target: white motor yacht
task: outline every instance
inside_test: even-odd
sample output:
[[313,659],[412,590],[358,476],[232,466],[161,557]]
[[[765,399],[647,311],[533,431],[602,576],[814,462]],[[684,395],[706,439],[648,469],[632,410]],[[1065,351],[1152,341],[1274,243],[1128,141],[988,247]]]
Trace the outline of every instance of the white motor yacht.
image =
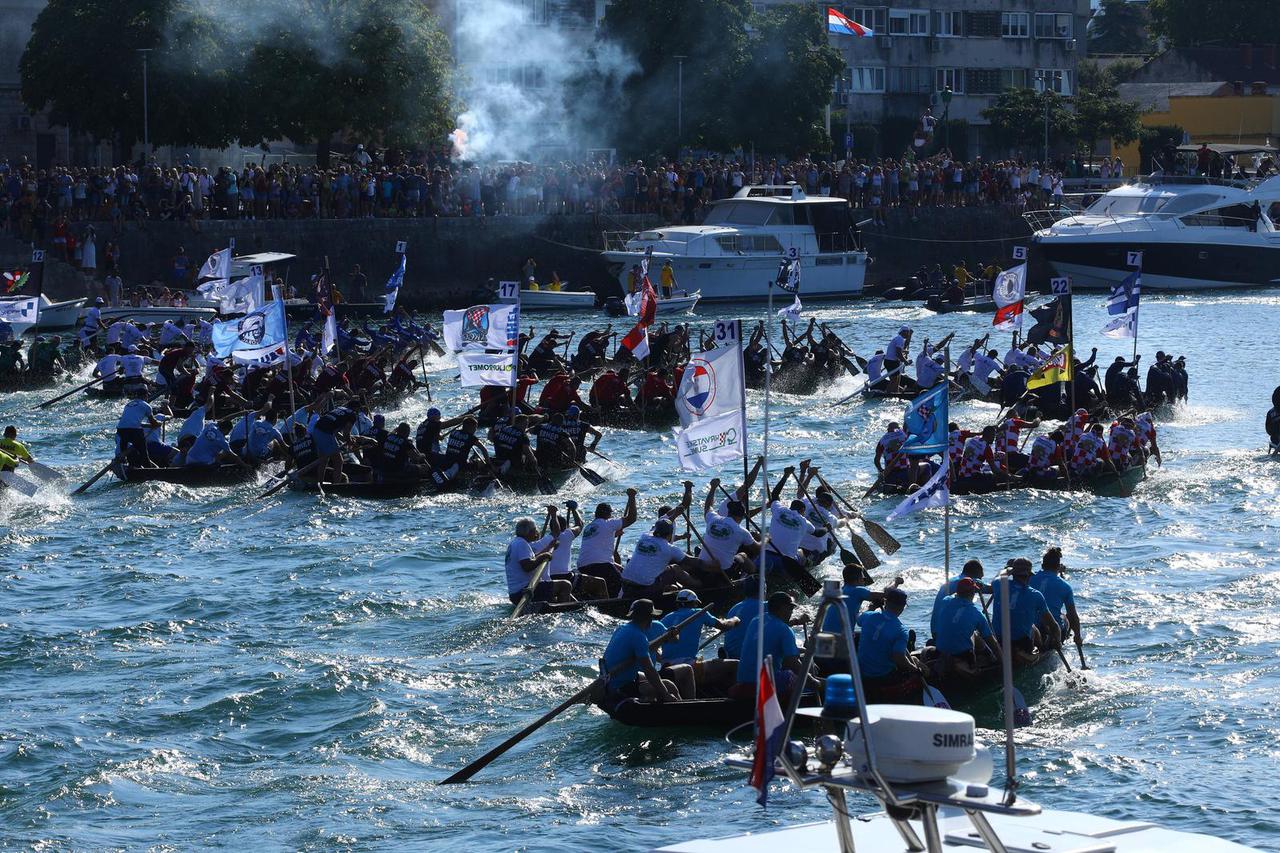
[[1280,284],[1280,176],[1247,182],[1191,176],[1149,176],[1110,191],[1081,212],[1034,211],[1023,215],[1035,231],[1032,240],[1058,275],[1069,276],[1075,289],[1109,289],[1133,272],[1129,253],[1141,251],[1142,289],[1193,290],[1214,288],[1265,287]]
[[703,223],[695,226],[674,225],[633,233],[606,233],[604,255],[625,293],[629,292],[630,271],[649,254],[653,270],[670,259],[678,288],[699,292],[703,301],[765,300],[781,260],[793,257],[801,261],[803,298],[833,298],[857,295],[862,289],[870,257],[860,246],[858,228],[845,198],[809,197],[796,185],[774,186],[746,186],[732,197],[714,202]]

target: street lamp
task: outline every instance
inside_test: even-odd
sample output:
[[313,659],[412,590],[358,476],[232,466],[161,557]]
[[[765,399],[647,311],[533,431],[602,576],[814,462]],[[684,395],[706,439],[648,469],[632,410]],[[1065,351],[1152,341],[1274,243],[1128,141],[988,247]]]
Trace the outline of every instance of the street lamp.
[[953,91],[951,86],[945,86],[940,96],[944,108],[942,120],[944,124],[944,144],[949,152],[950,147],[949,142],[949,108],[953,95]]
[[149,156],[150,152],[149,131],[149,102],[148,79],[148,56],[152,49],[136,49],[136,52],[140,54],[142,59],[143,93],[144,131],[144,155]]
[[677,158],[678,160],[682,141],[682,128],[683,76],[683,61],[688,57],[684,55],[679,55],[672,57],[677,60],[678,66],[677,91]]

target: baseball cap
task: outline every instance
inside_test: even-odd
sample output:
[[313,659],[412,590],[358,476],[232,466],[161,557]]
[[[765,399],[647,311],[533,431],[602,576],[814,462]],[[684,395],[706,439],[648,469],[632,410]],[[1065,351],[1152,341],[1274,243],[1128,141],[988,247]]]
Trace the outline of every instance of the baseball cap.
[[653,529],[654,534],[658,536],[667,536],[672,534],[673,528],[671,521],[665,518],[659,520],[655,525]]
[[898,606],[905,606],[907,602],[907,594],[899,588],[892,587],[886,590],[884,594],[886,603]]
[[697,592],[691,589],[680,589],[676,595],[676,602],[683,604],[692,604],[701,605]]

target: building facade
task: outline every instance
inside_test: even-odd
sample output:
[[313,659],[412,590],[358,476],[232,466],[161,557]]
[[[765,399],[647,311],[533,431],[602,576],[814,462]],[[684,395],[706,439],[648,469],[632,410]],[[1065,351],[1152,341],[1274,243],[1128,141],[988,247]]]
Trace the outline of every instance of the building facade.
[[[877,5],[866,3],[838,3],[835,7],[876,33],[872,38],[831,37],[844,56],[847,70],[834,91],[834,107],[846,113],[848,123],[882,124],[886,119],[918,119],[928,107],[936,119],[962,120],[968,124],[968,154],[980,154],[991,147],[983,112],[1004,89],[1046,87],[1067,97],[1075,93],[1077,63],[1085,56],[1087,23],[1091,13],[1088,0],[914,0]],[[942,94],[949,88],[951,95],[949,105]]]

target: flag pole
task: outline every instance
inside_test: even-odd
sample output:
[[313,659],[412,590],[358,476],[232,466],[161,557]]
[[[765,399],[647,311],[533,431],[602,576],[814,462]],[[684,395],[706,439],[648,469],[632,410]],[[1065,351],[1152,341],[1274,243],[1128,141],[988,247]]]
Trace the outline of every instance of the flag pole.
[[[948,494],[948,499],[944,505],[944,588],[950,582],[951,574],[950,566],[951,562],[950,534],[951,530],[950,496],[951,478],[951,467],[949,437],[948,431],[948,444],[943,448],[942,461],[946,468],[945,481]],[[947,384],[946,393],[948,415],[949,417],[950,385],[949,375],[951,368],[950,349],[948,344],[944,350],[945,358],[944,380]]]
[[[769,509],[770,488],[768,463],[769,459],[769,437],[772,364],[771,359],[767,354],[766,363],[764,421],[762,445],[762,456],[761,477],[763,494],[761,520],[762,539],[758,575],[758,594],[757,665],[763,661],[766,587],[770,520]],[[767,310],[765,320],[766,349],[771,353],[771,324],[773,313],[773,280],[767,284],[768,293]],[[760,706],[761,682],[757,676],[756,707]]]
[[290,346],[290,341],[287,310],[284,305],[282,292],[280,287],[272,284],[272,295],[274,300],[280,302],[282,313],[284,317],[285,338],[284,342],[285,348],[285,369],[287,374],[290,399],[290,418],[297,412],[294,383],[293,368],[291,362],[292,350]]
[[[745,373],[743,332],[744,328],[744,322],[740,319],[736,321],[740,385],[741,420],[743,448],[743,481],[745,485],[749,475],[748,460],[748,440],[746,427],[747,422]],[[744,503],[749,505],[749,500]]]
[[[1066,305],[1067,343],[1069,348],[1071,364],[1070,397],[1070,413],[1068,423],[1073,423],[1076,409],[1076,383],[1077,377],[1074,366],[1075,351],[1074,344],[1073,309],[1073,299],[1070,276],[1066,277],[1067,282]],[[1065,458],[1065,448],[1061,448],[1063,455],[1063,465],[1066,475],[1068,490],[1071,486],[1070,467],[1070,460]]]

